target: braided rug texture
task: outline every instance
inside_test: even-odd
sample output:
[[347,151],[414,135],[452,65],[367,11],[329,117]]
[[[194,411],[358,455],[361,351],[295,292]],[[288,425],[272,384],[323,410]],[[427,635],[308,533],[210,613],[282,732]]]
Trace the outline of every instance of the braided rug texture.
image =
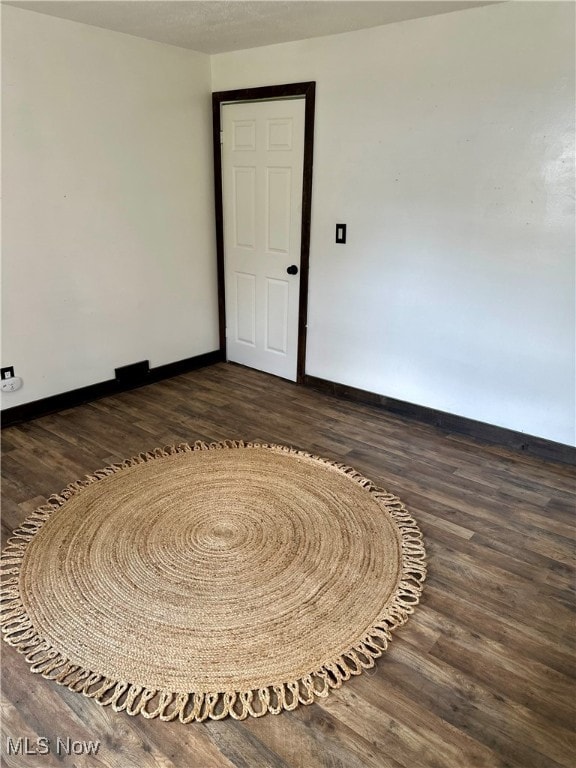
[[281,445],[230,442],[182,444],[148,452],[102,469],[53,495],[15,530],[0,558],[0,624],[4,639],[23,654],[34,672],[127,714],[184,722],[276,714],[323,697],[374,664],[387,647],[392,631],[405,623],[419,601],[426,572],[422,534],[400,500],[347,466]]

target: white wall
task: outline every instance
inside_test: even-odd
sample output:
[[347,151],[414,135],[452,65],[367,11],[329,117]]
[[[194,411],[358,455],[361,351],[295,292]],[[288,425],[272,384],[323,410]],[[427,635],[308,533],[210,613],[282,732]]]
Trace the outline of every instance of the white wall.
[[[574,6],[570,3],[514,2],[426,18],[348,34],[212,56],[213,90],[317,80],[317,98],[311,251],[307,374],[569,444],[575,443],[574,190]],[[335,222],[348,223],[348,245],[334,245]]]
[[24,389],[3,398],[5,408],[115,377],[113,368],[147,358],[154,367],[218,349],[211,135],[210,58],[206,55],[3,5],[3,338],[2,365],[13,365],[24,381]]

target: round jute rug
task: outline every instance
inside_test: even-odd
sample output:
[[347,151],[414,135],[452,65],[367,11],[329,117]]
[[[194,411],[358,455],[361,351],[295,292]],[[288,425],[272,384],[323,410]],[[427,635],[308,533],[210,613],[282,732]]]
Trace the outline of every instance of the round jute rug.
[[426,572],[422,534],[398,498],[380,489],[352,468],[284,446],[229,441],[224,443],[184,445],[159,449],[108,467],[69,486],[38,509],[15,531],[0,559],[0,622],[5,640],[24,654],[33,671],[127,714],[185,722],[275,714],[313,701],[374,664],[391,639],[391,631],[405,623],[419,599]]

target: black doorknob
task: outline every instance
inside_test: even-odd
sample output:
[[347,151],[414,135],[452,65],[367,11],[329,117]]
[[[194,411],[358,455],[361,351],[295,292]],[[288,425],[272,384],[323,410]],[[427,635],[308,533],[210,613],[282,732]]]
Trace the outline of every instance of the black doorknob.
[[298,266],[296,265],[292,265],[287,268],[287,273],[291,275],[295,275],[298,274]]

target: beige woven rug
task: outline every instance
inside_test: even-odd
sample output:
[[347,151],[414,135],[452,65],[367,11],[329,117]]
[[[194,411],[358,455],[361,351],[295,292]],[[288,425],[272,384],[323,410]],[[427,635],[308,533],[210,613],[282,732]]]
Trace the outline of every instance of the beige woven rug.
[[422,535],[400,501],[348,467],[283,446],[230,442],[207,445],[203,443],[158,449],[99,471],[53,496],[16,530],[1,556],[0,622],[5,640],[26,656],[32,671],[127,714],[185,722],[230,716],[238,719],[294,709],[298,704],[309,704],[374,664],[392,638],[390,632],[405,622],[419,600],[426,569]]

